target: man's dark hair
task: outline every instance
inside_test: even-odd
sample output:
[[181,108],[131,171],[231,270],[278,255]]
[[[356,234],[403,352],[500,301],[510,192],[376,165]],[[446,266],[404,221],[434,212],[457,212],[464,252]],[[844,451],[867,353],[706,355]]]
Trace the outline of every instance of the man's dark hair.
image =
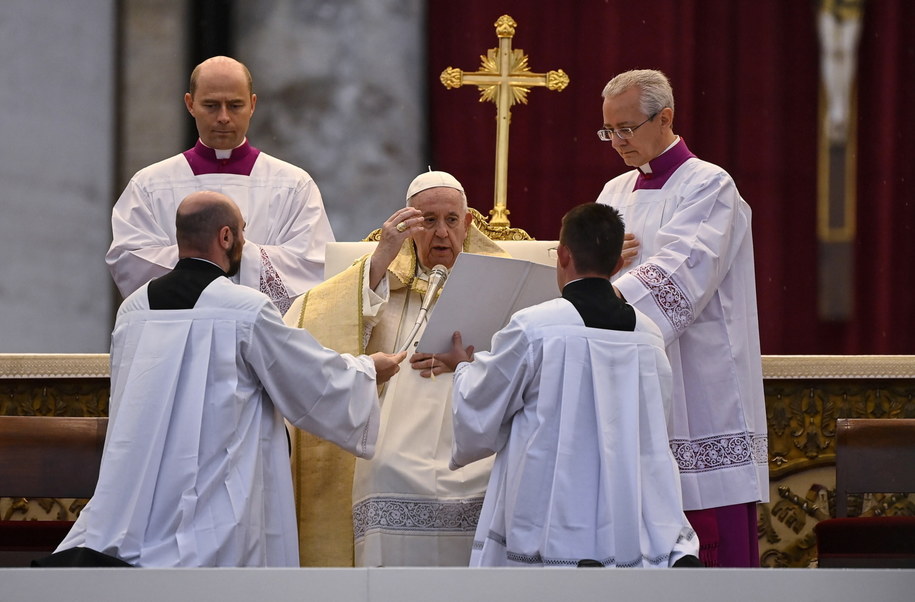
[[176,215],[176,240],[180,249],[186,250],[203,251],[209,249],[211,243],[223,226],[228,226],[235,236],[238,236],[238,229],[237,218],[231,205],[224,202],[214,201],[204,205],[197,210],[192,212],[180,209]]
[[599,203],[587,203],[575,207],[565,214],[562,220],[560,243],[570,250],[576,270],[581,273],[595,273],[610,277],[613,273],[621,253],[625,228],[622,218],[615,208]]

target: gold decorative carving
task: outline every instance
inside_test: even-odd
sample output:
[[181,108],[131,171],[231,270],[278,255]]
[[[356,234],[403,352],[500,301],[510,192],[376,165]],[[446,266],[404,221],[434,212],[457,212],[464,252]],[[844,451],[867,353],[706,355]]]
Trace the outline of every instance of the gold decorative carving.
[[[110,391],[108,354],[0,354],[0,415],[27,416],[107,416]],[[34,498],[0,498],[0,517],[4,520],[36,520],[73,521],[88,500],[82,499]]]
[[841,379],[864,378],[870,379],[879,378],[915,378],[915,355],[849,355],[845,356],[829,355],[811,356],[789,355],[762,356],[763,379]]
[[509,15],[502,15],[495,23],[496,33],[499,40],[499,48],[488,49],[486,56],[480,56],[481,65],[478,71],[466,72],[449,66],[441,73],[440,80],[446,88],[452,89],[467,85],[476,85],[480,92],[480,102],[493,102],[497,108],[497,116],[494,205],[490,213],[489,224],[498,227],[509,227],[507,203],[507,181],[510,115],[511,107],[519,103],[525,104],[531,87],[542,86],[552,91],[562,91],[569,83],[569,77],[561,70],[553,70],[546,73],[533,73],[530,68],[527,55],[520,49],[512,49],[511,44],[517,24]]
[[779,478],[797,471],[834,462],[835,419],[840,417],[855,418],[915,418],[915,383],[910,379],[844,379],[829,377],[821,380],[765,380],[765,388],[768,429],[770,477]]
[[501,15],[495,24],[496,33],[499,38],[512,38],[515,34],[515,30],[518,24],[508,15]]
[[0,379],[43,378],[109,378],[109,354],[0,354]]
[[[771,502],[759,506],[759,529],[762,566],[805,567],[815,565],[817,553],[813,525],[834,514],[835,419],[840,417],[863,418],[915,418],[915,356],[769,356],[763,358],[763,366],[768,428]],[[887,496],[877,495],[850,505],[851,514],[913,514],[915,507],[906,496]]]
[[0,520],[36,520],[59,521],[74,521],[84,506],[88,503],[88,499],[58,498],[0,498]]
[[[764,356],[762,361],[768,425],[771,502],[759,506],[760,561],[764,566],[805,567],[816,562],[816,544],[812,529],[817,522],[831,515],[834,500],[835,422],[836,417],[915,418],[915,356]],[[0,356],[0,414],[27,415],[105,416],[108,412],[109,383],[107,354],[78,355],[4,354]],[[51,520],[72,518],[86,500],[27,499],[0,499],[0,518]],[[878,495],[851,501],[850,512],[864,514],[915,514],[915,504],[908,496]],[[525,240],[530,238],[523,230],[489,225],[478,211],[471,209],[477,226],[495,240]]]
[[100,417],[107,416],[110,390],[108,377],[102,378],[72,379],[68,378],[56,379],[45,378],[28,380],[0,379],[0,415],[25,416],[81,416]]
[[460,69],[448,67],[441,73],[440,80],[447,89],[451,89],[461,87],[463,84],[463,71]]

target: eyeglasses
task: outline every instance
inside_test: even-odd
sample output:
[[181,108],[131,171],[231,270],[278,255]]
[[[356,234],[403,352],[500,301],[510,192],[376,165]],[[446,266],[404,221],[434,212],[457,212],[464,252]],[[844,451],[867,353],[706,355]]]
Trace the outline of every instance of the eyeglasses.
[[652,120],[658,113],[654,113],[644,121],[633,127],[627,127],[615,129],[604,128],[597,131],[597,135],[601,141],[612,141],[614,133],[622,141],[633,137],[636,130],[646,123]]
[[547,249],[548,256],[552,259],[557,259],[558,257],[558,247],[552,247]]

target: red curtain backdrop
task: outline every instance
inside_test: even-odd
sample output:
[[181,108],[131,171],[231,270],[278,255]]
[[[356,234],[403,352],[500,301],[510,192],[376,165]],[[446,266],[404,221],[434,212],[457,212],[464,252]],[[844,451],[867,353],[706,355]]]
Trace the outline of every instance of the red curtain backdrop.
[[814,2],[791,0],[462,0],[431,0],[428,5],[429,154],[432,167],[452,172],[465,184],[471,205],[487,214],[493,203],[495,131],[495,104],[480,102],[476,86],[447,91],[438,78],[447,66],[475,72],[487,49],[499,46],[493,23],[503,14],[510,14],[518,24],[512,47],[524,50],[535,73],[563,68],[572,82],[562,93],[533,88],[526,104],[513,106],[510,133],[508,197],[511,225],[523,228],[537,239],[557,238],[561,214],[578,204],[595,200],[604,182],[627,169],[610,145],[599,141],[595,133],[602,124],[600,91],[613,74],[633,68],[658,68],[670,77],[676,98],[675,131],[684,137],[695,154],[727,169],[752,208],[761,337],[763,354],[915,354],[915,273],[915,191],[915,44],[909,34],[915,24],[915,3],[910,0],[867,0],[858,57],[858,195],[853,317],[847,321],[824,322],[817,317],[817,246],[816,231],[817,133],[820,67]]

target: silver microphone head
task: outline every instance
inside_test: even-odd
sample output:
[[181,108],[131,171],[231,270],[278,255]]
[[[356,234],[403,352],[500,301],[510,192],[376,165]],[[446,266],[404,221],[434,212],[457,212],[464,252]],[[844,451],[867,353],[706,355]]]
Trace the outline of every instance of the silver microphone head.
[[449,271],[446,267],[441,264],[437,264],[432,268],[429,279],[430,283],[433,281],[433,278],[440,279],[443,283],[447,278]]
[[421,310],[427,310],[431,305],[434,300],[438,290],[443,286],[449,273],[449,269],[439,263],[433,267],[429,276],[427,289],[422,302]]

